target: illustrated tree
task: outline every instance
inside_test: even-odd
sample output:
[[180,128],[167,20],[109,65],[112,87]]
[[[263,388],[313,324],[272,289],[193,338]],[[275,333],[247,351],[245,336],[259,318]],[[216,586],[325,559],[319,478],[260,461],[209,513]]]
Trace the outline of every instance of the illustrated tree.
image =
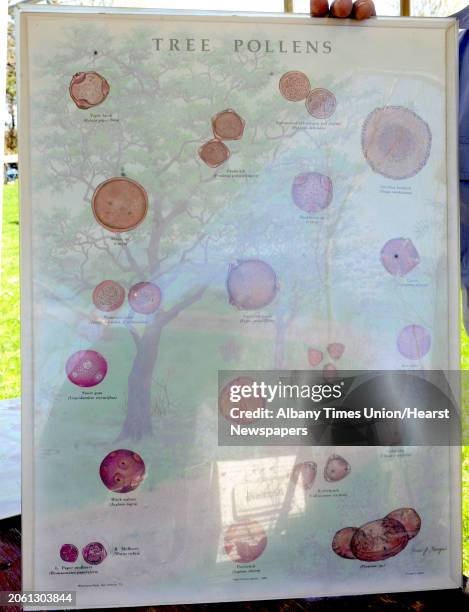
[[[222,212],[248,192],[249,178],[233,179],[228,169],[244,169],[255,175],[275,156],[284,138],[294,136],[295,128],[285,128],[271,120],[281,118],[285,103],[280,95],[272,95],[281,73],[274,57],[228,52],[222,47],[211,50],[210,61],[183,53],[156,53],[152,41],[154,31],[147,28],[136,29],[115,40],[104,27],[85,26],[63,32],[67,44],[37,60],[35,69],[43,85],[43,101],[34,108],[34,120],[41,126],[34,144],[37,160],[47,159],[46,165],[32,177],[36,187],[50,196],[50,207],[42,213],[43,239],[37,247],[44,269],[77,296],[90,294],[96,284],[105,278],[114,278],[128,287],[138,281],[150,281],[162,288],[162,307],[139,328],[129,319],[126,325],[136,351],[128,376],[126,417],[119,437],[137,440],[152,433],[152,377],[158,362],[162,334],[180,314],[201,300],[208,288],[226,272],[229,246],[250,222],[239,211],[238,222],[228,222]],[[120,240],[94,222],[90,204],[95,189],[101,181],[123,174],[139,182],[148,193],[150,210],[144,223]],[[197,156],[199,146],[212,137],[210,117],[227,108],[233,108],[247,121],[243,139],[229,144],[232,152],[229,162],[215,170],[207,167]],[[96,70],[110,83],[110,92],[104,104],[87,111],[77,109],[67,91],[74,72]],[[53,217],[55,231],[47,231]],[[55,294],[48,284],[49,297]]]

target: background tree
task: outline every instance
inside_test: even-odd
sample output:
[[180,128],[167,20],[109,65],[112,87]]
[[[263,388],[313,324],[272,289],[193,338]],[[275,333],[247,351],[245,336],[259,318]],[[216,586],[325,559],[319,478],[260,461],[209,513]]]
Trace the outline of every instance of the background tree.
[[7,58],[6,100],[9,117],[9,121],[6,127],[5,134],[5,153],[13,153],[17,152],[17,140],[16,117],[16,49],[14,31],[14,26],[11,21],[8,25]]

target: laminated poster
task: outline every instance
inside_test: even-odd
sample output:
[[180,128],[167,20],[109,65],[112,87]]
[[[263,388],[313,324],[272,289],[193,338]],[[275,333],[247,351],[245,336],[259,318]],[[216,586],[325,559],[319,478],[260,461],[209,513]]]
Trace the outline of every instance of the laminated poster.
[[75,591],[79,608],[335,595],[458,587],[461,582],[458,451],[447,446],[363,447],[221,446],[218,442],[218,374],[227,370],[458,370],[458,235],[456,154],[456,22],[449,19],[376,19],[351,25],[334,20],[275,15],[29,8],[19,12],[20,38],[23,372],[23,460],[24,590]]

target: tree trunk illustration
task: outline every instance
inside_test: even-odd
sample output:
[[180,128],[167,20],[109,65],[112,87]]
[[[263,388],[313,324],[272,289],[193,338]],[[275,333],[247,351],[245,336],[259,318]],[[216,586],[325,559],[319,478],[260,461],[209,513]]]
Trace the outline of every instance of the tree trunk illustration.
[[294,302],[289,305],[290,311],[288,317],[285,316],[285,311],[279,308],[276,315],[275,324],[275,328],[276,332],[275,337],[274,360],[274,367],[279,370],[285,368],[285,355],[287,334],[290,327],[296,316],[298,308],[298,299],[296,296]]
[[151,412],[151,400],[152,376],[158,356],[162,327],[157,317],[152,326],[147,327],[137,344],[137,352],[128,379],[128,403],[127,414],[118,440],[125,439],[138,440],[147,435],[153,435]]
[[287,329],[287,325],[283,317],[279,317],[276,323],[275,350],[274,364],[276,369],[283,369],[284,365],[285,357],[285,345]]
[[137,349],[131,371],[128,378],[128,400],[127,413],[120,433],[117,440],[131,439],[136,442],[146,436],[153,436],[151,403],[152,399],[152,378],[157,362],[161,337],[164,328],[184,310],[199,300],[207,288],[203,286],[193,293],[188,294],[170,309],[157,314],[152,325],[147,326],[142,336],[132,333]]

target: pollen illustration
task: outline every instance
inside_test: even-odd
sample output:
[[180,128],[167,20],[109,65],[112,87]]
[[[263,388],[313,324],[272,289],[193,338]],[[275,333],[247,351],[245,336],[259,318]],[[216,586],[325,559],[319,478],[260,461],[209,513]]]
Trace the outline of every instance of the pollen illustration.
[[309,213],[316,213],[321,211],[328,207],[331,203],[333,195],[333,188],[331,179],[326,175],[316,172],[308,172],[297,175],[293,182],[291,192],[293,201],[296,206],[302,210]]
[[351,542],[352,538],[357,531],[357,527],[345,527],[337,532],[334,536],[332,543],[332,549],[337,555],[347,559],[354,559],[356,558],[354,554],[351,549]]
[[431,345],[431,334],[423,327],[416,324],[405,326],[399,333],[397,340],[397,347],[400,353],[405,357],[409,359],[414,360],[422,358],[430,351]]
[[362,148],[364,156],[373,171],[391,179],[399,180],[411,178],[421,171],[427,162],[430,154],[432,139],[431,131],[427,123],[415,113],[409,109],[401,106],[386,106],[373,110],[365,120],[362,131]]
[[305,100],[311,90],[311,87],[309,79],[303,72],[297,71],[289,71],[280,77],[279,85],[279,89],[282,96],[287,100],[295,102]]
[[[232,380],[225,385],[222,390],[219,397],[219,409],[222,415],[228,420],[237,423],[248,423],[256,420],[245,415],[246,411],[251,411],[256,409],[265,407],[265,399],[257,399],[253,397],[245,398],[241,396],[238,402],[231,399],[232,391],[233,387],[238,387],[247,386],[252,387],[254,380],[248,377],[241,376]],[[236,409],[236,417],[232,417],[230,413],[232,409]]]
[[216,168],[226,162],[230,156],[230,151],[224,143],[216,139],[212,139],[201,146],[199,150],[199,156],[206,165],[212,168]]
[[84,559],[86,563],[93,565],[97,565],[103,562],[107,556],[107,552],[105,548],[101,543],[97,542],[92,542],[83,547],[82,554]]
[[78,549],[75,545],[71,544],[63,544],[60,549],[60,558],[65,562],[69,563],[73,563],[77,561],[79,553]]
[[385,243],[381,251],[380,258],[381,262],[384,267],[392,276],[403,277],[415,268],[420,263],[420,257],[415,247],[410,239],[402,238],[394,238]]
[[145,476],[145,465],[143,459],[136,453],[130,450],[124,449],[121,449],[110,452],[102,461],[99,471],[101,479],[104,485],[110,490],[117,493],[126,493],[135,490],[141,483]]
[[314,367],[320,364],[323,358],[323,352],[318,349],[313,348],[309,347],[307,351],[307,356],[309,365],[313,367]]
[[419,533],[421,525],[421,518],[413,508],[400,508],[393,511],[383,518],[369,522],[358,528],[348,527],[341,529],[334,535],[332,542],[332,549],[338,555],[347,559],[356,559],[367,562],[381,561],[397,555],[405,549],[409,540],[413,538]]
[[327,347],[327,351],[332,359],[337,360],[339,360],[342,356],[345,350],[345,346],[343,343],[337,342],[332,342],[334,343],[330,343]]
[[110,87],[106,79],[96,72],[91,71],[89,72],[79,72],[74,75],[70,83],[69,90],[71,98],[79,109],[88,109],[96,106],[102,103],[107,97],[110,91]]
[[231,152],[227,145],[223,141],[231,141],[240,140],[243,136],[246,123],[242,117],[237,112],[232,109],[227,109],[218,113],[212,117],[211,121],[214,138],[206,142],[199,148],[198,153],[201,160],[208,166],[212,168],[216,168],[222,165],[230,158]]
[[233,109],[228,109],[216,114],[212,119],[212,127],[215,138],[222,140],[239,140],[243,135],[245,126],[245,122]]
[[[341,359],[344,353],[346,346],[341,342],[332,342],[327,345],[326,349],[329,356],[332,360],[337,361]],[[309,347],[307,350],[307,356],[309,365],[316,368],[323,360],[325,356],[324,352],[317,348]],[[323,367],[323,374],[324,378],[333,380],[337,372],[337,368],[334,364],[329,362]]]
[[308,95],[305,102],[307,111],[313,116],[318,119],[326,119],[332,116],[336,110],[337,102],[334,94],[326,88],[318,88],[312,90]]
[[114,177],[103,182],[95,189],[92,200],[92,208],[96,221],[106,229],[116,233],[128,231],[137,227],[145,218],[148,208],[148,197],[146,191],[137,181],[124,177]]
[[325,380],[330,381],[334,380],[336,376],[337,372],[337,369],[335,365],[331,363],[329,363],[324,366],[323,371],[323,376]]
[[230,303],[239,309],[246,310],[253,310],[260,309],[270,304],[274,299],[278,290],[278,286],[276,274],[269,264],[263,261],[256,259],[242,261],[230,267],[227,279],[227,290]]
[[159,308],[161,301],[161,291],[158,286],[150,282],[140,282],[132,286],[129,291],[128,298],[129,304],[134,311],[141,314],[152,314]]
[[419,532],[421,527],[421,519],[418,513],[412,508],[399,508],[389,513],[385,518],[391,518],[397,520],[403,524],[407,532],[410,539],[414,538]]
[[300,463],[295,465],[293,469],[290,477],[292,481],[296,484],[300,485],[306,490],[311,489],[313,485],[316,478],[317,470],[317,463],[311,461]]
[[97,385],[102,382],[106,375],[108,367],[105,358],[99,352],[92,350],[81,350],[70,356],[66,363],[65,369],[68,379],[74,384],[81,387],[92,387]]
[[104,312],[111,312],[121,307],[125,300],[126,292],[124,288],[117,282],[110,280],[104,280],[93,289],[92,300],[97,309]]
[[327,119],[333,115],[337,106],[337,101],[335,95],[329,90],[323,87],[319,87],[312,89],[310,81],[307,75],[300,71],[290,71],[283,74],[279,82],[279,90],[282,96],[287,100],[293,102],[305,101],[307,112],[315,118],[320,120]]
[[409,538],[406,529],[399,521],[389,518],[384,518],[367,523],[358,529],[354,534],[351,540],[351,549],[355,557],[360,560],[372,562],[386,559],[398,554],[406,547]]
[[252,562],[262,555],[267,545],[267,535],[264,529],[257,521],[252,520],[237,523],[232,525],[226,530],[224,538],[224,548],[227,555],[233,562],[240,563],[248,563]]
[[339,481],[343,479],[351,473],[351,467],[347,460],[342,457],[338,455],[333,455],[328,458],[326,465],[324,469],[324,478],[326,481],[333,482]]

